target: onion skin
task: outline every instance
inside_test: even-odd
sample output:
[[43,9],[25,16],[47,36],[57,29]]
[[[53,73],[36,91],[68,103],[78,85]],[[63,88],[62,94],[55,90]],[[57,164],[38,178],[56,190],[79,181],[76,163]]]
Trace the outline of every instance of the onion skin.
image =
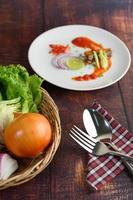
[[19,157],[30,158],[34,157],[40,154],[49,144],[51,140],[52,134],[51,126],[47,118],[42,115],[38,113],[27,113],[18,117],[13,121],[9,124],[5,130],[4,134],[4,138],[5,144],[9,151],[10,151],[14,154]]
[[14,113],[14,118],[15,118],[19,117],[24,114],[21,112],[14,112],[13,115]]
[[16,160],[12,158],[9,154],[5,153],[0,153],[0,180],[7,180],[9,176],[17,170],[18,166],[18,164]]

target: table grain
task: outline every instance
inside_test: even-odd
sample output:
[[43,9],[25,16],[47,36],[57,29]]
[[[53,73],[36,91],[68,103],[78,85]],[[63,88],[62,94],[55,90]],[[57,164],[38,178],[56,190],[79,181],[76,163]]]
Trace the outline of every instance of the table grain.
[[[113,114],[115,118],[121,122],[121,123],[133,133],[133,64],[131,64],[129,71],[123,79],[111,86],[106,88],[94,91],[79,92],[59,88],[46,82],[44,82],[43,86],[50,94],[58,106],[60,113],[62,129],[62,138],[60,146],[51,164],[42,172],[32,180],[19,186],[0,191],[0,200],[70,200],[86,200],[90,199],[97,200],[133,200],[133,180],[130,174],[126,170],[114,179],[112,183],[107,184],[103,190],[99,191],[95,191],[86,183],[87,165],[87,153],[69,138],[68,133],[72,126],[72,124],[77,124],[83,129],[82,115],[83,109],[87,107],[93,99],[97,99],[101,104]],[[126,43],[132,55],[133,47],[133,0],[48,0],[0,0],[0,64],[4,65],[11,64],[23,64],[32,75],[33,71],[28,63],[27,54],[29,46],[33,40],[41,33],[57,26],[73,24],[81,24],[97,26],[107,30],[115,34]]]

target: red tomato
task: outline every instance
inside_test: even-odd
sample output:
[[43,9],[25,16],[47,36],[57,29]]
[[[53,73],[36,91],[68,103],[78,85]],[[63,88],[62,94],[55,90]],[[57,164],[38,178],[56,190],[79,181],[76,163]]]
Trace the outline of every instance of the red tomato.
[[49,47],[50,45],[51,49],[50,53],[53,53],[55,55],[59,55],[60,54],[69,52],[69,47],[67,44],[66,46],[58,44],[50,44]]

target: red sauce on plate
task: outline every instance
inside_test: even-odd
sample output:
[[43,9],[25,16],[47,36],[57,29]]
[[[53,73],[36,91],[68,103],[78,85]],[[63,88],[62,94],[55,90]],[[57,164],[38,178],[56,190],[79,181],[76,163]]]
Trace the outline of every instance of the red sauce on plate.
[[101,68],[96,68],[94,72],[91,74],[86,74],[82,76],[77,76],[72,78],[73,80],[78,81],[84,81],[93,80],[99,77],[100,76],[101,76],[107,71],[108,71],[112,64],[111,60],[109,58],[108,63],[109,63],[108,68],[104,69],[100,67]]
[[72,40],[72,44],[74,44],[76,46],[84,48],[89,48],[96,51],[101,49],[102,47],[103,49],[102,45],[101,45],[86,37],[78,37]]
[[49,45],[51,48],[50,54],[51,53],[55,55],[58,55],[62,53],[66,53],[69,52],[69,47],[67,44],[66,46],[58,44],[51,44]]

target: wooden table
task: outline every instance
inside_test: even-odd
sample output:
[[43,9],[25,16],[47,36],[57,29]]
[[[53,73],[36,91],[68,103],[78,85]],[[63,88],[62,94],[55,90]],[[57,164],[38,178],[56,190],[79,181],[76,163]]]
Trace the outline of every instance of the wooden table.
[[[43,87],[49,92],[59,108],[62,125],[62,139],[61,144],[51,164],[45,170],[32,180],[22,185],[2,191],[0,193],[0,200],[49,200],[86,200],[90,199],[97,200],[133,200],[133,180],[127,170],[114,179],[112,183],[107,185],[102,191],[96,192],[89,187],[85,180],[87,172],[87,153],[76,144],[69,138],[68,133],[72,125],[76,122],[81,127],[83,127],[81,114],[84,108],[95,98],[107,109],[112,112],[116,119],[120,121],[123,125],[131,131],[133,131],[133,74],[132,65],[124,78],[117,83],[107,88],[89,92],[81,92],[71,91],[59,88],[44,81]],[[0,63],[6,65],[11,63],[15,64],[19,63],[27,67],[29,72],[33,73],[27,58],[27,53],[30,43],[41,33],[56,26],[71,24],[84,24],[97,26],[105,29],[115,34],[126,43],[132,54],[133,48],[133,0],[56,0],[4,0],[0,0]]]

